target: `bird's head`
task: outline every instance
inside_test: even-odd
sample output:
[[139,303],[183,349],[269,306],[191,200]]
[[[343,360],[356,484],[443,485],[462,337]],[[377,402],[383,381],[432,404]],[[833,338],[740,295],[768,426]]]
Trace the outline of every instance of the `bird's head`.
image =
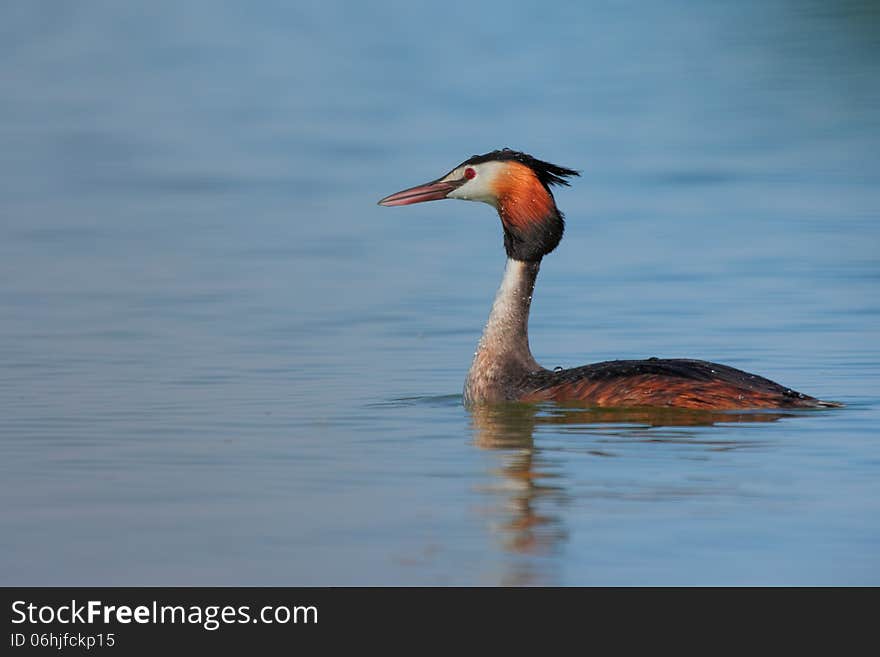
[[567,177],[580,175],[577,171],[539,160],[527,154],[505,148],[482,155],[474,155],[437,180],[403,190],[379,200],[379,204],[385,206],[398,206],[449,198],[484,202],[496,207],[504,229],[504,244],[509,257],[524,261],[538,261],[558,245],[564,230],[564,216],[557,208],[550,187],[554,185],[568,185]]

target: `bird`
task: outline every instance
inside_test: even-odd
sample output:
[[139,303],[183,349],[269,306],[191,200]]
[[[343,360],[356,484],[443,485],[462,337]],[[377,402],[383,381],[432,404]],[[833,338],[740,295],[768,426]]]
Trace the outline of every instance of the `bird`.
[[839,407],[840,403],[821,400],[788,388],[766,378],[725,365],[693,359],[655,357],[638,360],[613,360],[568,369],[540,367],[529,348],[528,327],[531,300],[542,260],[560,244],[565,228],[564,214],[557,207],[552,187],[569,185],[569,179],[581,174],[576,170],[546,162],[524,152],[505,148],[469,158],[436,180],[400,191],[380,199],[379,206],[393,207],[444,199],[455,199],[481,202],[494,206],[500,218],[507,261],[503,277],[465,381],[463,399],[465,406],[506,402],[572,402],[596,408],[656,407],[713,410]]

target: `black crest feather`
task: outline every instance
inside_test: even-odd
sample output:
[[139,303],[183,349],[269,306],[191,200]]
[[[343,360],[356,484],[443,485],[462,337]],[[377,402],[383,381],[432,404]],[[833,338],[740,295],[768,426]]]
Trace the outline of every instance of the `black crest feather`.
[[516,161],[532,169],[541,183],[548,188],[554,185],[568,186],[569,182],[565,178],[581,175],[578,171],[540,160],[529,154],[507,148],[480,155],[474,155],[459,166],[471,164],[478,164],[491,161]]

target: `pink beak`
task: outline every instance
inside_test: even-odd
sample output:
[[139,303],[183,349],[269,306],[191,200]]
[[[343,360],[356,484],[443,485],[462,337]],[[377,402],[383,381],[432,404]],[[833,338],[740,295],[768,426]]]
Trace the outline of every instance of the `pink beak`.
[[468,179],[463,179],[459,181],[435,181],[406,189],[388,196],[380,200],[378,204],[384,206],[400,206],[429,201],[438,200],[446,198],[447,194],[463,184]]

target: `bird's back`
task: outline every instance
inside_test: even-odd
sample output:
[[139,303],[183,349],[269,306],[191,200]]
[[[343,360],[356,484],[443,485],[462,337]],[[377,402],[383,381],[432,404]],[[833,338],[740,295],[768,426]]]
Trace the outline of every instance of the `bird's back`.
[[650,358],[643,360],[622,360],[608,361],[565,370],[544,370],[530,375],[523,387],[522,401],[554,400],[559,401],[576,401],[595,406],[614,407],[660,406],[681,408],[708,409],[785,408],[836,406],[834,402],[824,402],[780,385],[768,379],[724,365],[699,360]]

